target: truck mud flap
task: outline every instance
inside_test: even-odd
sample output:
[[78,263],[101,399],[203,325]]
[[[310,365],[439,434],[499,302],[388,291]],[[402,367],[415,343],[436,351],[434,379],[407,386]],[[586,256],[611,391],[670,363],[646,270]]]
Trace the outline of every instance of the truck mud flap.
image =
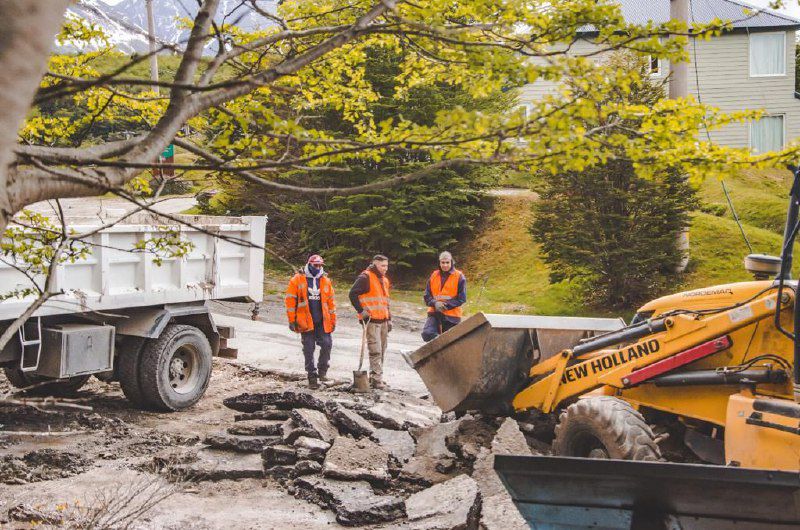
[[437,405],[445,412],[479,410],[489,414],[506,412],[514,395],[527,383],[530,368],[535,364],[579,343],[583,339],[624,328],[624,322],[620,319],[487,314],[477,313],[407,356],[406,360],[419,374]]
[[737,529],[796,528],[800,525],[800,473],[705,465],[533,456],[499,456],[495,457],[495,468],[517,507],[531,528],[544,529],[584,528],[645,529]]

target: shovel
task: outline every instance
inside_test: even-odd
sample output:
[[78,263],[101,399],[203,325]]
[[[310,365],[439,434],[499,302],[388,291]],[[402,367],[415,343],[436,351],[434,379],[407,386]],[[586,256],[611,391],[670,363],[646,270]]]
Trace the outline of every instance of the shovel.
[[370,319],[368,319],[363,322],[362,338],[360,356],[358,370],[353,371],[353,384],[352,388],[355,393],[368,393],[370,389],[368,376],[368,372],[363,370],[362,369],[367,342],[367,325]]

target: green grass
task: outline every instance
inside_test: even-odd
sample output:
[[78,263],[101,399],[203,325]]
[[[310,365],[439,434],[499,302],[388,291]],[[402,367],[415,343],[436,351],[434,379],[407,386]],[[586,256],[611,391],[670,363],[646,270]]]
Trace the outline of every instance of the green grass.
[[[735,177],[724,180],[737,213],[742,222],[752,226],[766,229],[778,233],[782,233],[792,176],[789,170],[742,170]],[[716,179],[708,179],[700,185],[698,194],[703,203],[717,205],[725,210],[722,216],[732,220],[732,215],[728,207],[720,181]]]
[[[684,290],[719,284],[751,280],[751,275],[744,270],[743,261],[749,251],[742,238],[738,227],[732,219],[719,217],[697,212],[693,217],[690,233],[690,264],[683,280],[674,285],[674,290]],[[744,226],[755,252],[779,256],[783,236],[765,229],[747,225]],[[794,268],[795,276],[800,269],[796,260]],[[800,255],[800,246],[796,245],[795,255]]]
[[522,197],[503,197],[497,199],[493,210],[483,224],[475,238],[466,245],[462,252],[466,259],[460,265],[469,279],[469,302],[467,311],[471,313],[482,311],[495,313],[552,314],[562,315],[597,314],[597,311],[587,311],[576,296],[576,289],[568,283],[549,284],[549,267],[542,261],[537,245],[532,242],[528,229],[532,216],[530,199]]

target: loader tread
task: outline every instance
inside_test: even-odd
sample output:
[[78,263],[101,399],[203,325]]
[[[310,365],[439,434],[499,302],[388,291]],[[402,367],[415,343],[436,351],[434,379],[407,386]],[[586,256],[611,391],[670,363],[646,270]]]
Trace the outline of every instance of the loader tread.
[[555,428],[555,438],[553,444],[553,451],[556,455],[587,457],[592,449],[604,449],[609,458],[627,460],[658,461],[662,459],[655,435],[641,414],[628,403],[618,398],[610,396],[596,396],[578,400],[563,411]]

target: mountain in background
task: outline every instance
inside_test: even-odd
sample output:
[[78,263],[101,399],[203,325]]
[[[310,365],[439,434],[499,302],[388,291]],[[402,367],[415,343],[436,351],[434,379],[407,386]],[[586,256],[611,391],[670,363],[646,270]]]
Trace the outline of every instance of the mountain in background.
[[[78,4],[71,6],[69,11],[102,27],[108,34],[111,42],[123,53],[144,53],[148,52],[147,31],[147,24],[145,0],[123,0],[115,5],[109,4],[102,0],[81,0]],[[184,28],[180,19],[194,19],[199,6],[196,0],[153,0],[153,6],[156,38],[159,42],[182,46],[189,37],[189,30]],[[268,27],[272,23],[247,5],[242,6],[242,0],[221,0],[215,22],[235,25],[246,31],[252,31]],[[273,0],[257,0],[258,7],[265,11],[273,13],[275,4]],[[204,53],[216,53],[217,42],[212,40]]]

